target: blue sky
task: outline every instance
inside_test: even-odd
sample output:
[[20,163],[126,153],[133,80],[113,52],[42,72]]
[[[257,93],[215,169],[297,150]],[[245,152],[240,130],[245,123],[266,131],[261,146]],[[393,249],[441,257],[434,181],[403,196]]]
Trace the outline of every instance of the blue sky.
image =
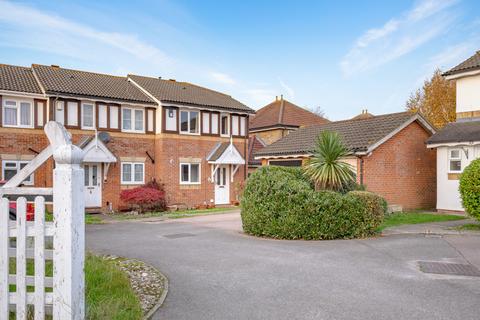
[[33,63],[56,64],[63,67],[122,75],[133,73],[187,81],[227,93],[255,109],[260,108],[281,94],[298,105],[311,108],[320,106],[333,121],[352,117],[365,108],[375,114],[403,111],[407,97],[437,68],[448,69],[480,49],[480,2],[463,0],[378,1],[177,1],[164,0],[160,1],[0,1],[0,63],[28,66]]

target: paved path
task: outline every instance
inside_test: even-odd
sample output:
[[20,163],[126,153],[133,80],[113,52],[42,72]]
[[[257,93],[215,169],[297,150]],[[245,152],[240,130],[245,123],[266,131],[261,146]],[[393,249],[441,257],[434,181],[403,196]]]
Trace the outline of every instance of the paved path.
[[480,237],[463,235],[431,236],[411,234],[397,235],[361,240],[315,241],[282,241],[253,238],[240,233],[239,213],[156,222],[128,222],[87,226],[87,246],[96,252],[127,256],[143,260],[159,268],[170,279],[170,290],[164,305],[155,315],[156,319],[319,319],[479,319],[480,293],[480,278],[424,274],[417,269],[417,260],[453,262],[465,264],[470,262],[480,266]]

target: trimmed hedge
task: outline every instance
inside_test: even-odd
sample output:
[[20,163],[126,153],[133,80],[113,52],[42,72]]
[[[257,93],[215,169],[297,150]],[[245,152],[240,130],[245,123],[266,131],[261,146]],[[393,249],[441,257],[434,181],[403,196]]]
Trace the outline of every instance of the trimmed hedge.
[[477,219],[480,220],[480,159],[476,159],[470,163],[470,165],[466,167],[460,177],[459,190],[461,195],[462,201],[463,206],[468,214]]
[[386,202],[377,195],[363,191],[354,191],[344,195],[330,191],[315,191],[310,182],[306,180],[300,168],[292,168],[270,166],[260,168],[249,177],[241,201],[243,230],[247,233],[258,236],[286,239],[330,239],[364,237],[374,234],[377,227],[381,224],[386,208]]

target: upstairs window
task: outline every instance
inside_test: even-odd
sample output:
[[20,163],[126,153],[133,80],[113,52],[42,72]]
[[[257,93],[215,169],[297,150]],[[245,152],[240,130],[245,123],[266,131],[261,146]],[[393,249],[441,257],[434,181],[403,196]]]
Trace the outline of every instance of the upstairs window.
[[458,173],[462,171],[461,160],[461,149],[453,149],[449,150],[449,171],[454,173]]
[[180,132],[183,133],[194,134],[198,134],[199,132],[199,111],[187,111],[183,110],[181,111],[180,112]]
[[[13,177],[22,169],[28,164],[28,161],[16,161],[4,160],[2,164],[2,179],[6,181],[7,181]],[[34,183],[34,176],[32,173],[28,178],[23,181],[24,186],[25,185],[33,185]]]
[[82,129],[94,129],[95,127],[95,111],[94,104],[90,103],[83,103],[82,106]]
[[30,128],[33,127],[33,116],[32,103],[28,102],[12,100],[5,100],[3,106],[3,126],[22,127],[26,127]]
[[229,136],[229,114],[221,114],[220,119],[220,132],[222,136]]
[[129,132],[144,132],[145,124],[145,118],[143,109],[122,108],[122,130]]

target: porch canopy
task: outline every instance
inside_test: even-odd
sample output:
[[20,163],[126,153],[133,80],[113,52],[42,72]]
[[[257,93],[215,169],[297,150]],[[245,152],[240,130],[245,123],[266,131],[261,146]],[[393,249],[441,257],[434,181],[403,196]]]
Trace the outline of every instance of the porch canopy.
[[93,136],[86,137],[81,140],[78,145],[83,151],[84,153],[83,163],[104,163],[103,180],[106,181],[109,168],[111,163],[116,163],[117,159],[114,155],[108,148],[106,145],[110,139],[108,133],[102,132],[97,135],[92,137]]
[[231,165],[232,167],[231,181],[233,182],[233,178],[238,169],[240,165],[244,165],[246,162],[238,150],[233,144],[232,142],[224,142],[216,145],[207,157],[208,163],[212,165],[212,169],[211,178],[214,182],[214,176],[220,165]]

